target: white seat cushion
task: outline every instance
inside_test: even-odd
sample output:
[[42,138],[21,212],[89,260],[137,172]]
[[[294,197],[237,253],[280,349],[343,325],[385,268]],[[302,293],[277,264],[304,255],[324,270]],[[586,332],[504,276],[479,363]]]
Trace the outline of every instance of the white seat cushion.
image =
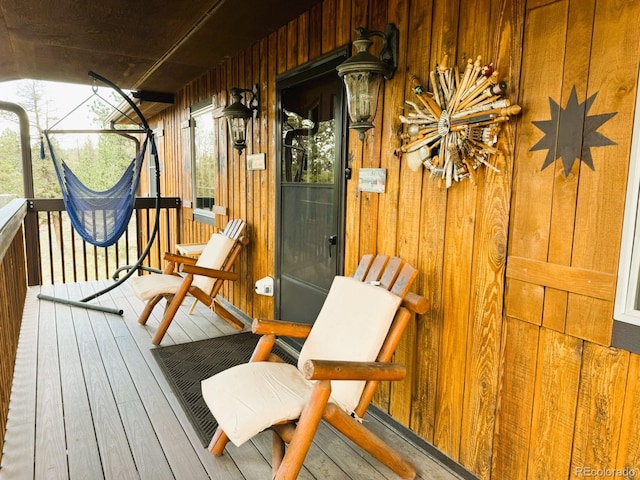
[[[233,367],[201,382],[203,397],[219,424],[233,443],[239,445],[275,423],[298,418],[315,384],[305,379],[300,370],[289,364],[266,362],[256,362]],[[298,365],[301,369],[307,359],[366,361],[375,361],[386,336],[401,299],[383,288],[366,284],[348,277],[336,277],[315,323],[301,351]],[[332,381],[332,392],[330,400],[350,414],[359,402],[365,382],[361,381]]]
[[272,425],[279,422],[298,418],[313,389],[313,382],[308,381],[296,367],[287,363],[265,362],[254,362],[240,365],[221,372],[201,382],[203,397],[212,414],[231,441],[238,446]]
[[[132,277],[130,281],[134,293],[142,300],[148,300],[157,295],[164,294],[175,294],[179,288],[182,282],[182,278],[176,275],[156,274],[152,274],[142,276]],[[221,269],[224,265],[226,259],[235,243],[235,240],[220,234],[213,234],[196,263],[199,266],[215,269]],[[199,275],[194,275],[192,285],[198,287],[205,293],[210,294],[216,280],[215,278]]]
[[143,276],[133,277],[130,280],[130,284],[136,296],[142,300],[148,300],[160,294],[175,294],[178,290],[183,280],[182,276],[172,275],[152,273],[152,274]]

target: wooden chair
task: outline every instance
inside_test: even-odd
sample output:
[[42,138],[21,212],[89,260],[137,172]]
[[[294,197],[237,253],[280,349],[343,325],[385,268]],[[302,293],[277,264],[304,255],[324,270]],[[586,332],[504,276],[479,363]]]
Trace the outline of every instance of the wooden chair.
[[[134,292],[140,299],[148,301],[138,320],[140,324],[145,324],[154,307],[161,299],[166,298],[167,302],[162,320],[152,340],[153,345],[159,345],[179,307],[187,295],[191,295],[209,307],[214,307],[215,298],[225,280],[234,281],[239,278],[239,274],[232,271],[233,266],[241,251],[248,243],[248,238],[242,236],[246,225],[243,220],[237,219],[230,221],[222,232],[214,233],[204,248],[198,259],[166,252],[163,260],[168,262],[162,273],[152,273],[148,275],[133,277],[130,282]],[[240,331],[245,325],[226,311],[219,315]],[[220,308],[218,304],[216,311]]]
[[[249,363],[230,368],[201,382],[203,397],[219,425],[209,447],[213,454],[221,455],[228,441],[240,445],[258,433],[269,428],[273,430],[273,479],[295,479],[300,471],[321,419],[325,420],[403,478],[415,478],[415,468],[397,452],[363,426],[361,422],[379,382],[405,378],[404,366],[389,363],[412,312],[423,313],[427,310],[427,299],[408,292],[418,270],[396,257],[364,255],[353,277],[336,277],[321,310],[313,326],[269,320],[255,319],[252,331],[262,334]],[[282,362],[270,353],[277,335],[306,339],[296,366]]]

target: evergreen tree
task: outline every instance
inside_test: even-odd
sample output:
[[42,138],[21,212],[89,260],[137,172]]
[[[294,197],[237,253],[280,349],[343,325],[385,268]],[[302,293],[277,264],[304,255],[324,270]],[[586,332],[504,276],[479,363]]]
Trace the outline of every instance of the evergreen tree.
[[17,197],[23,197],[22,164],[20,146],[20,138],[18,133],[10,129],[6,129],[0,133],[0,194],[13,194]]

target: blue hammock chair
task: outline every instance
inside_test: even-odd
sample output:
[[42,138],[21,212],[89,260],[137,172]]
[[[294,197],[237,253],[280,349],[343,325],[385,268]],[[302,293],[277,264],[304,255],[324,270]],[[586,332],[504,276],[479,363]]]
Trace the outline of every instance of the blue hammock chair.
[[56,155],[49,135],[45,132],[45,138],[60,186],[65,206],[71,222],[74,228],[81,237],[90,244],[100,247],[106,247],[116,243],[127,227],[133,211],[142,166],[147,147],[149,141],[153,142],[153,136],[147,136],[138,154],[125,170],[118,182],[112,187],[104,191],[96,191],[89,188],[73,173],[67,164]]
[[[140,269],[144,269],[142,263],[149,253],[159,228],[161,194],[160,193],[160,173],[158,156],[153,133],[141,111],[121,89],[110,81],[94,72],[89,71],[89,75],[114,89],[129,105],[141,121],[141,130],[135,131],[147,133],[145,139],[138,153],[123,173],[120,179],[110,188],[104,191],[96,191],[86,186],[71,170],[67,164],[56,156],[49,135],[53,130],[45,131],[44,134],[61,190],[65,206],[73,227],[84,240],[95,246],[106,247],[116,243],[127,228],[133,212],[143,162],[148,148],[155,167],[155,208],[156,212],[154,225],[146,246],[135,264],[120,268],[113,277],[118,280],[111,285],[79,301],[65,299],[39,294],[38,298],[45,300],[122,315],[124,310],[100,305],[92,305],[87,302],[100,296],[117,287]],[[125,268],[128,272],[122,277],[118,278],[119,272]],[[131,133],[124,130],[113,130],[109,133]],[[114,106],[123,115],[128,116]],[[98,89],[94,87],[94,95]]]

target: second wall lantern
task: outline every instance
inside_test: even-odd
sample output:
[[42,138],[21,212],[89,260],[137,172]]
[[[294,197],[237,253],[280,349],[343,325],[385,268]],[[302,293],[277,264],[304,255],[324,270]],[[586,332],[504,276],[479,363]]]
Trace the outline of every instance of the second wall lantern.
[[[259,111],[259,92],[257,84],[251,89],[232,88],[231,92],[232,104],[226,107],[222,113],[227,120],[230,135],[233,143],[233,147],[241,153],[246,146],[246,131],[248,122],[253,118],[256,118]],[[243,103],[243,94],[251,92],[251,96],[248,102],[248,106]]]
[[[398,30],[394,24],[387,24],[384,32],[371,30],[361,27],[355,29],[358,37],[353,43],[357,49],[356,53],[337,67],[338,75],[343,78],[345,84],[349,114],[351,121],[350,128],[358,130],[360,139],[364,140],[364,133],[372,127],[378,106],[379,91],[384,79],[391,79],[397,67],[398,47]],[[382,45],[379,58],[369,52],[374,35],[382,38]]]

